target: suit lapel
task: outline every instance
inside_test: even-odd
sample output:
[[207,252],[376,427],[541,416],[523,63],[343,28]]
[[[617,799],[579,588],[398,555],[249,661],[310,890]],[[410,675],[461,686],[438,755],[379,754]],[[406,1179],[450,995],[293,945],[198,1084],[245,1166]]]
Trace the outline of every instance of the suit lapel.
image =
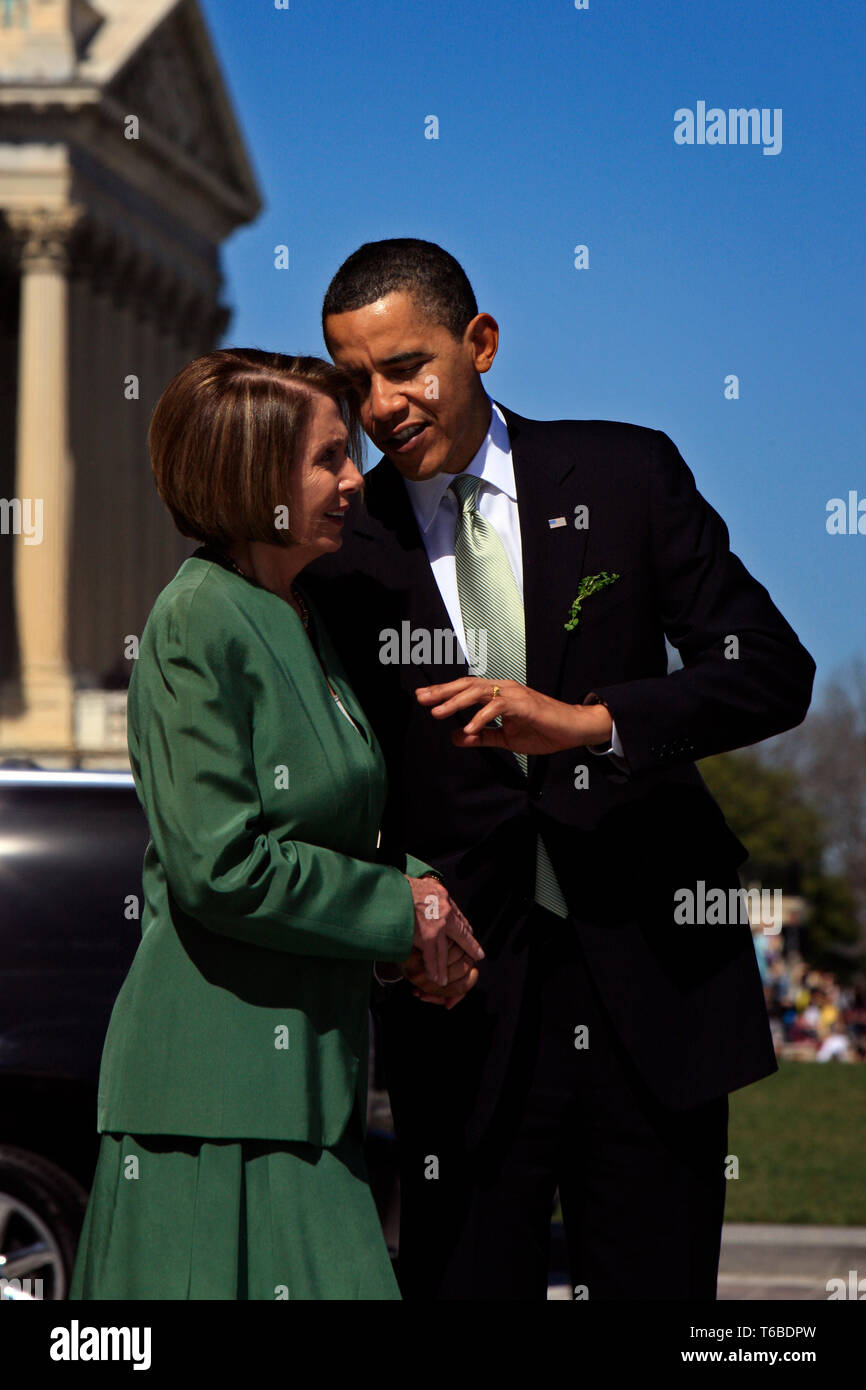
[[[376,541],[376,523],[387,531],[392,550],[395,546],[402,559],[398,574],[393,576],[405,591],[405,620],[409,622],[411,630],[431,633],[451,630],[451,621],[437,585],[403,479],[386,458],[368,476],[366,499],[367,512],[374,524],[368,532],[371,540]],[[418,678],[414,685],[444,683],[468,674],[467,666],[455,645],[455,663],[418,662],[415,666]],[[359,521],[355,533],[361,534],[363,524]]]
[[[527,421],[500,405],[506,420],[511,443],[520,526],[523,569],[527,685],[553,697],[558,693],[569,635],[564,626],[583,573],[588,531],[574,529],[575,509],[584,499],[579,496],[576,461],[555,452],[553,432],[544,422]],[[564,519],[564,525],[549,525]]]

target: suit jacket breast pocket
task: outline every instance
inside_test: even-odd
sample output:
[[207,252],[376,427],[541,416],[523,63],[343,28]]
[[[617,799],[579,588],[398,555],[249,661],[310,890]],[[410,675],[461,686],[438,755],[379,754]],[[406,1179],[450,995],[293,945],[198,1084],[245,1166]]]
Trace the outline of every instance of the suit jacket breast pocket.
[[635,603],[634,575],[630,572],[623,572],[614,582],[584,598],[579,609],[577,627],[571,630],[570,636],[578,636],[582,629],[607,621],[614,614],[621,618],[626,607]]

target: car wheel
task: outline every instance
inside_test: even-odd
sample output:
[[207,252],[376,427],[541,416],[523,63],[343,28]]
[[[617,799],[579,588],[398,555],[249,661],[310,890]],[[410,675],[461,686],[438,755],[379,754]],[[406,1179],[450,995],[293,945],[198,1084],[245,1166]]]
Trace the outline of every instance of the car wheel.
[[78,1238],[86,1208],[87,1194],[73,1178],[48,1160],[34,1153],[0,1144],[0,1299],[31,1298],[49,1300],[65,1299],[69,1285]]

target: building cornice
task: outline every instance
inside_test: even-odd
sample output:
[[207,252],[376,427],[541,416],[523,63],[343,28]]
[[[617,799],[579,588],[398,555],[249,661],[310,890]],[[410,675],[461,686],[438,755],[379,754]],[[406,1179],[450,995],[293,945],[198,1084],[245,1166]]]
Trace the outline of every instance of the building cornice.
[[[66,144],[72,152],[79,148],[168,208],[174,216],[188,219],[198,232],[216,242],[256,217],[263,203],[211,39],[196,0],[115,0],[101,5],[105,21],[73,77],[53,82],[5,78],[0,87],[0,140],[11,137],[16,144]],[[166,83],[166,46],[201,99],[200,135],[203,157],[172,137],[172,124],[159,128],[164,107],[150,89],[151,72]],[[133,141],[123,138],[129,115],[138,115],[137,138]],[[135,83],[142,83],[141,100],[150,113],[136,109]],[[179,94],[177,112],[184,112],[183,96]]]
[[0,128],[15,136],[15,145],[61,146],[67,149],[72,166],[79,149],[125,183],[133,185],[157,203],[161,203],[174,219],[189,222],[201,236],[218,243],[238,227],[253,220],[262,206],[258,195],[229,185],[203,164],[178,147],[147,121],[141,121],[136,141],[127,141],[122,133],[129,112],[109,94],[97,89],[81,89],[71,94],[53,91],[50,99],[10,101],[8,92],[0,94]]

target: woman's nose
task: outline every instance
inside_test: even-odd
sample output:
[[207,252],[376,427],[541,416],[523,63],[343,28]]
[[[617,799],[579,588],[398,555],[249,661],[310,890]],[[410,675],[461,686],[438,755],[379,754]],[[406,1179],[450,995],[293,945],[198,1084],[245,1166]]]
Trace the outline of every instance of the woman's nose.
[[347,456],[345,468],[339,484],[339,491],[345,494],[357,492],[363,486],[363,475],[351,459]]

